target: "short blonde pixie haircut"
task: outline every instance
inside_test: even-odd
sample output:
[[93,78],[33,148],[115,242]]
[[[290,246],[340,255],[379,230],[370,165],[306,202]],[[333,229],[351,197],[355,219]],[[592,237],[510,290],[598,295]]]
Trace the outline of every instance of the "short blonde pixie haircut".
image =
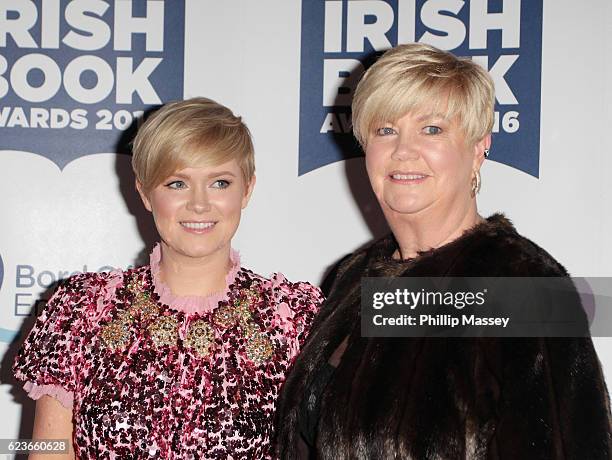
[[250,182],[255,172],[253,144],[249,130],[240,117],[234,115],[227,107],[207,98],[199,97],[190,99],[168,103],[148,118],[138,131],[133,143],[133,151],[132,166],[137,179],[140,183],[144,192],[148,193],[175,172],[188,167],[217,166],[229,161],[236,159],[241,169],[246,185]]
[[368,139],[383,123],[394,122],[409,112],[428,114],[443,114],[447,120],[456,120],[464,131],[467,142],[472,145],[491,132],[494,121],[494,106],[495,98],[494,85],[488,73],[481,67],[467,58],[459,58],[450,53],[425,44],[413,43],[398,46],[389,50],[364,74],[355,91],[352,106],[353,132],[362,147],[366,147]]

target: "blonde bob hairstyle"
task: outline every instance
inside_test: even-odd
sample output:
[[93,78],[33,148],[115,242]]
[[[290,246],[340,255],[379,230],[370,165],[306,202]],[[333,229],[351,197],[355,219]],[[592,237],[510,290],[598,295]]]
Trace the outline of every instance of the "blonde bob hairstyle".
[[494,85],[488,73],[484,69],[467,58],[459,58],[450,53],[425,44],[413,43],[398,46],[389,50],[374,64],[363,75],[355,91],[352,106],[353,132],[362,147],[366,147],[369,137],[385,123],[392,123],[410,112],[422,114],[443,114],[447,120],[456,120],[464,131],[467,142],[472,145],[490,133],[494,122],[494,104],[495,100]]
[[250,182],[255,172],[254,157],[254,150],[249,130],[240,117],[236,116],[226,107],[210,99],[199,97],[166,104],[147,119],[140,128],[133,142],[133,151],[132,166],[137,179],[140,183],[144,192],[148,193],[176,171],[189,167],[217,166],[234,159],[239,163],[246,185]]

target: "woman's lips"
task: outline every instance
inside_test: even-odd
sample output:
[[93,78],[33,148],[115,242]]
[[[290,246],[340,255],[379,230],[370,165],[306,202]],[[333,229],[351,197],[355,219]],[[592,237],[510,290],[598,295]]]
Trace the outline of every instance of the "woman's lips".
[[184,230],[190,233],[201,234],[209,232],[213,229],[217,222],[209,221],[204,222],[188,221],[181,221],[180,224]]
[[417,184],[421,183],[426,180],[429,176],[425,174],[417,172],[393,172],[387,176],[391,182],[399,184]]

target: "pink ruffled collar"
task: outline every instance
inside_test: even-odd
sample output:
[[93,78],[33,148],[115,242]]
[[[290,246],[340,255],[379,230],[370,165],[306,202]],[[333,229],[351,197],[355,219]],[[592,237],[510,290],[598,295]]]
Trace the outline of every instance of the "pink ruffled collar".
[[150,269],[154,284],[155,293],[159,296],[160,302],[176,310],[189,314],[207,312],[211,311],[216,308],[219,302],[227,299],[229,292],[229,286],[233,283],[240,268],[240,260],[239,253],[232,248],[230,252],[230,257],[232,265],[226,276],[226,287],[224,291],[211,294],[207,296],[178,296],[172,293],[169,287],[161,281],[160,271],[161,251],[161,245],[157,242],[150,255]]

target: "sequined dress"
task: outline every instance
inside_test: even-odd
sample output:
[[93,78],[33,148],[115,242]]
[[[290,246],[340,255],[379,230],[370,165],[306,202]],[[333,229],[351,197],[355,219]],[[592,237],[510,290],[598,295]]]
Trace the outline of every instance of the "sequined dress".
[[15,360],[14,373],[33,399],[49,394],[73,411],[73,443],[77,458],[257,459],[274,458],[271,443],[274,414],[279,388],[305,337],[322,298],[319,289],[307,283],[291,283],[278,273],[268,279],[240,266],[238,255],[232,250],[233,267],[227,275],[225,292],[206,297],[175,297],[159,279],[160,245],[152,251],[149,265],[125,271],[76,275],[59,287],[38,319]]

